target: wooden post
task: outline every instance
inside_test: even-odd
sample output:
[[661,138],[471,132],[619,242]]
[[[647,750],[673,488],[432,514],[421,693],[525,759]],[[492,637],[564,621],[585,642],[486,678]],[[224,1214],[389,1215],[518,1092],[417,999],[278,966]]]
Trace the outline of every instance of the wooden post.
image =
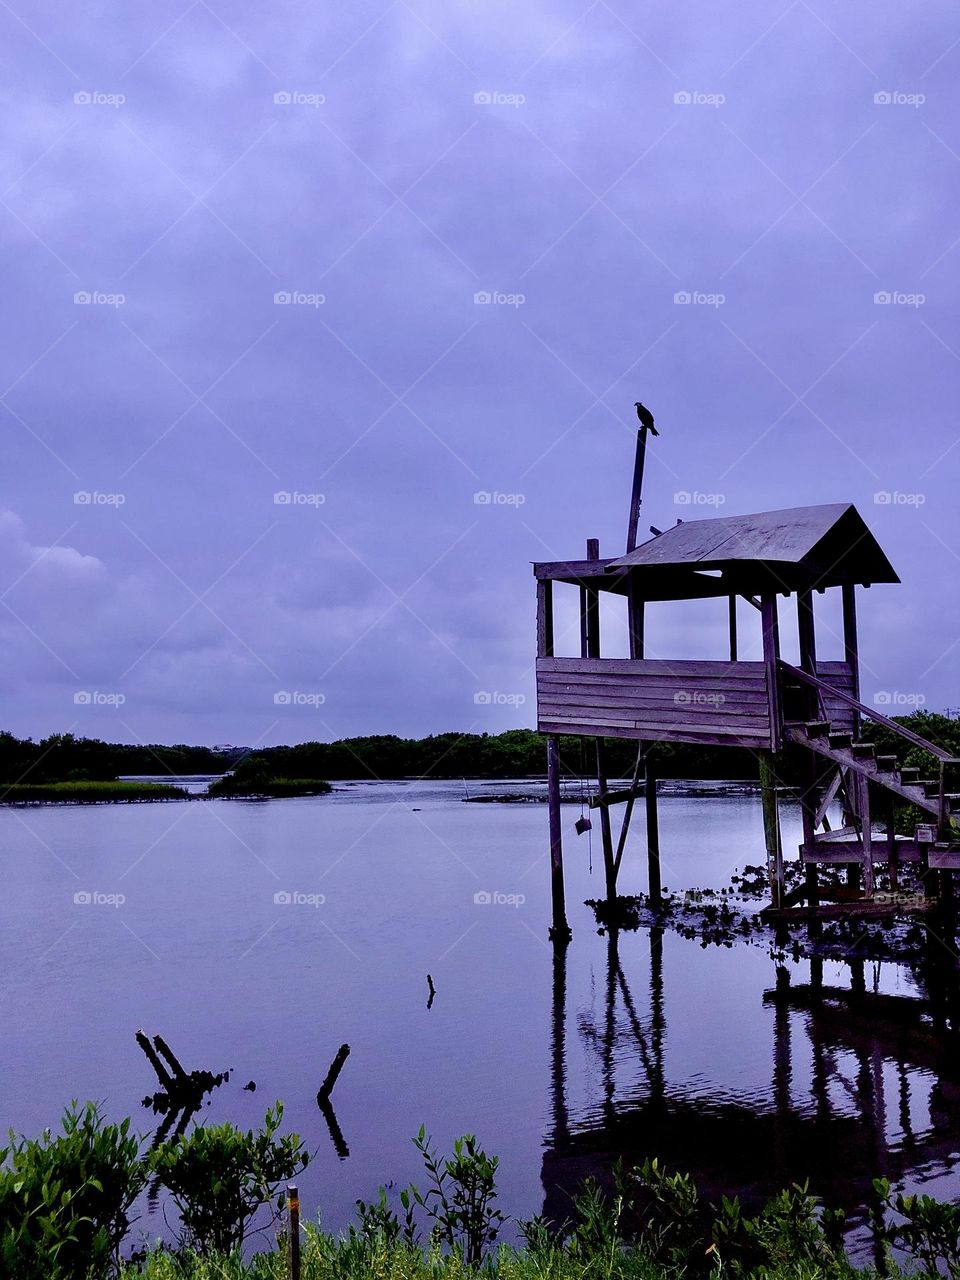
[[289,1218],[289,1272],[290,1280],[301,1280],[300,1230],[300,1210],[297,1183],[287,1183],[287,1202]]
[[662,894],[658,815],[657,779],[654,767],[647,756],[645,797],[648,874],[648,892],[650,900],[656,903],[660,902]]
[[759,754],[761,794],[765,844],[772,906],[777,909],[781,909],[784,892],[783,859],[776,790],[776,778],[773,754],[765,751]]
[[738,659],[737,610],[737,597],[734,593],[728,597],[728,613],[729,647],[730,661],[735,663]]
[[552,926],[549,934],[554,942],[566,942],[571,938],[571,932],[566,918],[560,804],[560,772],[559,745],[556,737],[550,734],[547,738],[547,775],[548,809],[551,863]]
[[782,718],[778,664],[779,660],[779,636],[776,592],[767,591],[761,598],[761,614],[763,634],[763,654],[766,671],[766,678],[769,714],[770,718],[770,749],[775,752],[780,750],[782,735]]
[[569,1137],[569,1125],[566,1095],[566,944],[565,940],[558,940],[553,949],[552,974],[551,1066],[551,1083],[553,1126],[553,1140],[555,1145],[562,1145]]
[[[585,650],[581,655],[590,658],[600,658],[601,652],[599,601],[599,590],[589,586],[581,598],[585,616],[582,620],[581,631]],[[617,872],[614,853],[609,805],[602,805],[600,809],[600,820],[604,867],[606,900],[611,903],[616,898],[617,886]],[[597,737],[595,741],[598,788],[601,798],[607,794],[608,786],[605,746],[603,738]],[[586,558],[593,561],[599,558],[599,543],[597,539],[587,539]]]
[[636,572],[632,572],[628,579],[628,622],[630,657],[634,659],[642,659],[644,655],[645,602],[641,595]]
[[[860,687],[855,583],[844,583],[841,588],[842,596],[842,620],[844,651],[844,660],[850,665],[852,677],[852,695],[856,700],[860,701]],[[853,735],[855,739],[859,736],[860,721],[859,712],[854,708]]]
[[797,606],[798,610],[798,630],[800,661],[801,669],[816,677],[816,647],[813,602],[813,595],[811,589],[803,589],[798,592]]
[[872,832],[869,781],[866,777],[859,777],[858,782],[859,808],[863,853],[863,885],[866,896],[872,897],[874,890],[874,882],[872,856]]
[[537,657],[554,657],[554,630],[552,581],[541,578],[537,583]]
[[646,444],[648,428],[642,425],[637,432],[635,460],[626,545],[627,555],[636,549],[642,491]]
[[[816,785],[818,773],[817,766],[813,753],[808,751],[804,755],[801,767],[801,808],[803,843],[812,850],[815,845],[817,800]],[[800,662],[801,669],[816,677],[816,642],[812,591],[807,588],[798,592],[798,631]],[[808,904],[815,909],[819,902],[817,865],[813,863],[804,865],[804,877],[806,885]],[[817,719],[817,695],[815,690],[809,688],[808,713],[811,719]]]
[[897,891],[899,887],[899,861],[897,848],[895,824],[895,798],[893,792],[887,794],[887,806],[886,813],[888,870],[891,890]]

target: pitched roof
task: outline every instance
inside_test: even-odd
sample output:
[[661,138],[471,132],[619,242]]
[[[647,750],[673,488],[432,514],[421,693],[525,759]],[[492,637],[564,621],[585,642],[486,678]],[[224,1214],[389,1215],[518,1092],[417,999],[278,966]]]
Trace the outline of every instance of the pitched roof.
[[607,573],[618,573],[628,568],[656,570],[721,570],[748,587],[752,581],[779,584],[779,589],[790,590],[803,586],[827,587],[845,583],[900,582],[896,574],[870,530],[852,504],[838,503],[732,516],[683,521],[606,566]]

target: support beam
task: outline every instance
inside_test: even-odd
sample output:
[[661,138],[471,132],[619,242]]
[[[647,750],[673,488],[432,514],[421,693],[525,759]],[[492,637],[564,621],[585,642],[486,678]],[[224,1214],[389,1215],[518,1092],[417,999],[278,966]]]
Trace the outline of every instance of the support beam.
[[763,654],[766,671],[766,676],[771,735],[770,750],[775,752],[780,749],[782,741],[782,717],[778,668],[779,652],[779,632],[776,593],[770,592],[764,594],[761,600],[761,613],[763,636]]
[[626,807],[623,818],[614,863],[615,875],[619,874],[635,800],[644,788],[640,785],[639,780],[644,757],[642,742],[638,747],[631,787],[626,791],[611,794],[617,794],[626,798]]
[[829,808],[834,803],[841,788],[843,779],[841,770],[838,766],[816,810],[814,821],[815,828],[822,824],[825,830],[830,831],[829,821],[827,816]]
[[537,580],[537,657],[554,657],[553,584],[550,580]]
[[547,736],[547,781],[551,868],[552,923],[550,934],[553,941],[561,943],[569,940],[571,933],[566,917],[560,806],[560,764],[558,739],[554,736]]
[[784,882],[782,849],[776,789],[776,777],[772,752],[761,752],[759,758],[762,807],[768,874],[773,909],[780,909],[784,898]]
[[[801,812],[804,846],[813,846],[818,817],[817,794],[818,767],[812,752],[806,752],[801,762]],[[799,652],[801,669],[816,677],[816,646],[813,596],[810,589],[799,590],[797,599]],[[808,904],[814,910],[819,904],[817,865],[811,862],[804,867]],[[806,693],[808,698],[807,714],[811,718],[817,718],[821,701],[819,691],[808,686]]]
[[[581,622],[582,656],[598,660],[601,655],[599,593],[594,587],[581,588]],[[609,806],[603,803],[600,808],[600,819],[606,898],[609,903],[616,898],[617,881]],[[597,737],[595,741],[596,764],[599,798],[603,802],[608,792],[605,745],[603,738]],[[597,539],[588,539],[586,546],[587,560],[594,561],[599,558],[599,543]]]
[[652,902],[659,903],[662,896],[658,811],[657,779],[654,767],[648,756],[646,768],[646,788],[645,797],[648,876],[648,895]]
[[629,580],[628,589],[628,622],[630,657],[634,659],[642,659],[644,654],[645,600],[641,597],[636,574],[632,574]]
[[863,850],[863,885],[865,894],[870,898],[874,893],[874,881],[872,857],[872,832],[869,782],[866,777],[860,777],[858,790],[859,798],[859,815],[861,827],[861,838]]
[[895,824],[895,798],[893,793],[886,793],[887,804],[886,811],[888,869],[891,890],[896,891],[899,887],[899,861],[897,847]]
[[737,596],[732,594],[728,600],[729,653],[731,662],[736,662],[738,658],[737,612]]
[[[846,583],[841,586],[842,606],[842,621],[844,652],[844,660],[850,665],[852,677],[852,695],[855,700],[860,701],[860,688],[857,619],[855,584]],[[854,719],[853,732],[855,738],[859,736],[860,726],[859,712],[854,708]]]

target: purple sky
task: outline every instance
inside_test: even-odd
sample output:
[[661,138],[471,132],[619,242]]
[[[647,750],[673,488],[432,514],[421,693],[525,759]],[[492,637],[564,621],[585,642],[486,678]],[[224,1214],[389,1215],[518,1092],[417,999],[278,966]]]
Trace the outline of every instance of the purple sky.
[[[957,705],[958,328],[955,277],[960,254],[960,16],[950,3],[663,3],[294,3],[2,4],[3,435],[0,645],[4,728],[35,736],[63,729],[121,740],[280,742],[360,733],[500,729],[533,722],[533,587],[529,561],[579,555],[591,535],[606,555],[623,551],[637,397],[652,407],[663,434],[650,448],[644,523],[850,499],[874,530],[904,582],[862,596],[864,696],[887,695],[894,710]],[[650,609],[649,656],[725,656],[722,604]],[[824,603],[820,652],[835,657],[835,615]],[[758,656],[755,619],[744,616],[744,657]],[[611,646],[622,644],[622,620],[608,618]]]

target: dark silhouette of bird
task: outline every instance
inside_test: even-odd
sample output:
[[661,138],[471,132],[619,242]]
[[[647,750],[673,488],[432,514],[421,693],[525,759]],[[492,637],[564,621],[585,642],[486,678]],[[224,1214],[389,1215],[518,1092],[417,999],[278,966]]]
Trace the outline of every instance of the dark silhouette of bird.
[[637,416],[643,427],[649,430],[653,436],[658,436],[659,433],[654,424],[654,418],[652,413],[641,402],[637,401],[635,405]]

